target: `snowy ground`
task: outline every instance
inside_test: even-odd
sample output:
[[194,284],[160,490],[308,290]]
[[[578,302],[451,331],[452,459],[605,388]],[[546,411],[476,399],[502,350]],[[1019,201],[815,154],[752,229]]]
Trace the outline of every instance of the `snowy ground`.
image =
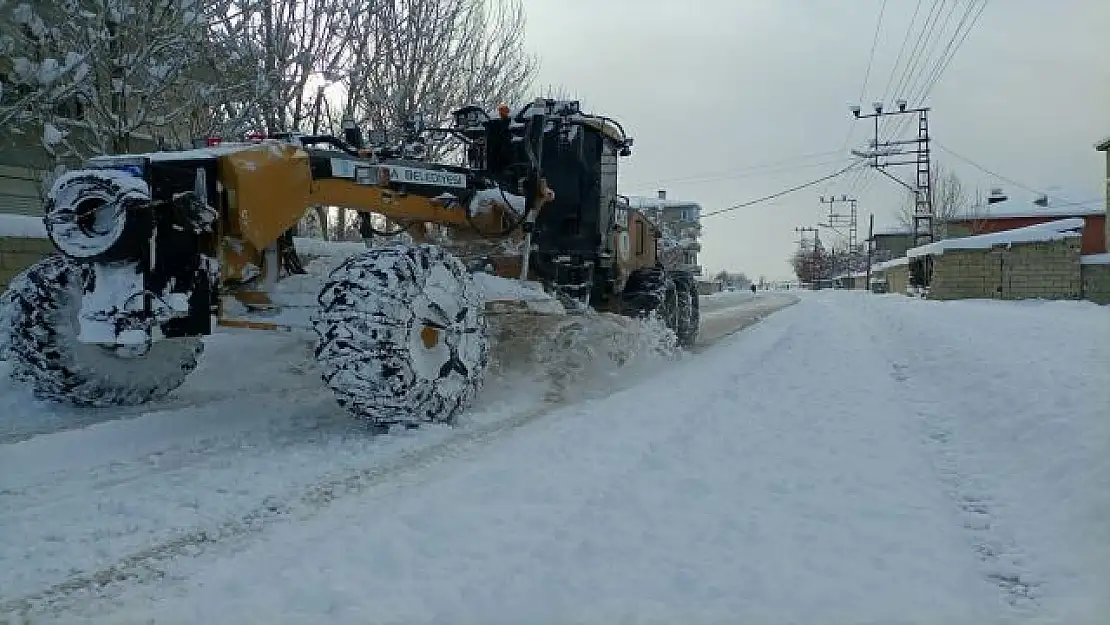
[[[1110,419],[1105,418],[1110,399],[1110,310],[1085,303],[932,302],[851,292],[819,292],[681,361],[645,370],[643,380],[606,379],[580,401],[552,409],[523,382],[495,384],[462,425],[374,439],[354,429],[308,372],[305,346],[293,339],[230,332],[215,336],[203,367],[163,410],[123,418],[56,413],[50,434],[9,433],[0,457],[0,614],[30,610],[35,623],[326,623],[415,622],[1102,623],[1110,610]],[[27,404],[14,388],[0,387],[1,415]],[[761,296],[746,301],[747,314],[705,307],[705,314],[758,318]]]

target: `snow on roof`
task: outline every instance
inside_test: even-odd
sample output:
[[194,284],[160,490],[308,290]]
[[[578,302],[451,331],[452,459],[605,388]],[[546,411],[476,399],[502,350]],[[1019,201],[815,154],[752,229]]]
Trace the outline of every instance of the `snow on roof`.
[[1081,230],[1086,222],[1081,218],[1068,218],[1005,231],[952,239],[945,239],[911,249],[906,253],[909,258],[931,255],[941,255],[948,250],[960,250],[989,249],[996,245],[1011,245],[1017,243],[1040,242],[1082,236],[1077,230]]
[[899,257],[884,262],[878,263],[872,266],[872,271],[882,271],[893,267],[907,265],[910,259],[906,257]]
[[889,226],[877,228],[873,231],[873,236],[884,236],[907,235],[912,234],[912,230],[909,227],[901,225],[896,225],[894,226]]
[[41,217],[17,214],[10,214],[0,213],[0,237],[45,239],[47,235],[44,223]]
[[651,197],[635,196],[628,196],[629,204],[630,208],[636,209],[655,208],[664,208],[695,207],[700,208],[700,204],[694,201],[688,200],[679,200],[669,199],[663,200]]
[[1110,265],[1110,253],[1102,253],[1100,254],[1083,255],[1080,259],[1081,264],[1088,265]]
[[949,221],[958,222],[963,222],[987,219],[996,219],[1042,217],[1054,218],[1087,216],[1094,215],[1102,215],[1105,211],[1105,207],[1100,206],[1067,206],[1043,208],[1037,207],[1026,209],[1003,210],[993,211],[988,209],[983,214],[953,217]]

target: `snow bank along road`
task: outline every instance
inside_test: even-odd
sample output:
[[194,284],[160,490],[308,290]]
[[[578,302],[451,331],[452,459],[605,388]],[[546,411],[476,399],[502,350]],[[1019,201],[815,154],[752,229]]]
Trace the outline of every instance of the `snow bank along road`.
[[[166,560],[233,542],[273,523],[389,478],[401,470],[482,442],[555,409],[544,401],[542,383],[523,375],[490,381],[481,401],[458,428],[435,427],[398,436],[372,438],[338,408],[312,368],[311,345],[293,335],[230,330],[211,337],[200,368],[170,400],[146,407],[105,410],[79,410],[37,403],[8,380],[5,363],[0,361],[0,556],[0,616],[33,608],[58,608],[117,579],[133,581],[157,579]],[[719,308],[713,331],[703,336],[701,347],[794,301],[792,296],[769,295],[727,302]],[[635,381],[635,374],[658,369],[666,363],[652,361],[614,377],[599,376],[579,397],[600,396]]]

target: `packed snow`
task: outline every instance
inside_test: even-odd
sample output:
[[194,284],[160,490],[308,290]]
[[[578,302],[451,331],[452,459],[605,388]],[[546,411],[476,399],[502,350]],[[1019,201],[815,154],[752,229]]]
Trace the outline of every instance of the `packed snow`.
[[28,612],[34,623],[676,622],[1097,623],[1110,609],[1110,475],[1106,309],[1086,302],[939,302],[849,291],[800,293],[801,301],[695,355],[641,371],[642,379],[606,380],[608,392],[551,408],[537,401],[534,382],[497,380],[462,424],[376,438],[365,436],[322,394],[310,371],[308,347],[287,336],[223,333],[213,336],[205,364],[168,404],[144,413],[91,415],[35,404],[14,387],[0,387],[4,420],[50,421],[52,428],[11,438],[0,449],[0,614]]

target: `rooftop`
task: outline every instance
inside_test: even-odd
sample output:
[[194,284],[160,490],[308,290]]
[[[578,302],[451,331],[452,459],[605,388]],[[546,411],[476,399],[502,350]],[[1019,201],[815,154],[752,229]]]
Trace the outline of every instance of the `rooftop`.
[[1043,217],[1053,218],[1080,217],[1105,214],[1105,207],[1100,205],[1088,206],[1070,205],[1062,205],[1055,207],[1051,206],[1045,207],[1034,206],[1022,208],[998,208],[993,210],[989,207],[981,214],[954,217],[950,221],[957,222],[976,221],[986,219],[997,219]]
[[889,226],[876,228],[873,232],[873,236],[889,236],[912,235],[912,229],[903,225],[896,225],[894,226]]
[[688,200],[660,199],[652,197],[636,196],[628,196],[630,208],[636,209],[657,208],[678,208],[695,207],[700,209],[700,204],[694,201]]
[[989,249],[996,245],[1006,245],[1021,243],[1050,241],[1079,236],[1086,222],[1080,218],[1068,218],[1005,231],[951,239],[945,239],[911,249],[906,253],[909,258],[924,256],[938,256],[949,250],[962,250]]

